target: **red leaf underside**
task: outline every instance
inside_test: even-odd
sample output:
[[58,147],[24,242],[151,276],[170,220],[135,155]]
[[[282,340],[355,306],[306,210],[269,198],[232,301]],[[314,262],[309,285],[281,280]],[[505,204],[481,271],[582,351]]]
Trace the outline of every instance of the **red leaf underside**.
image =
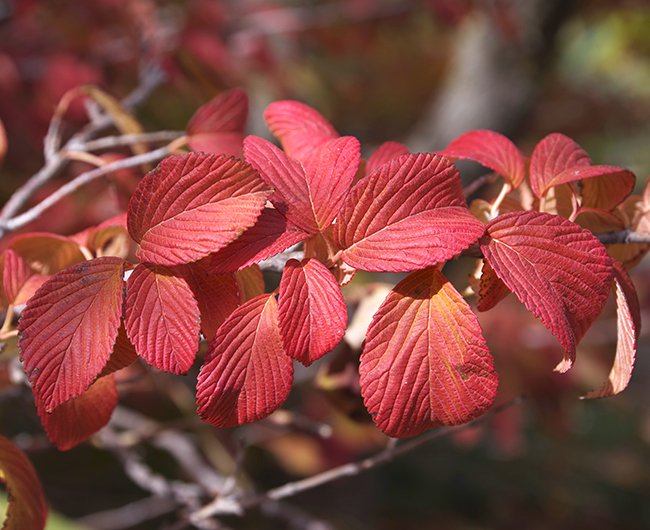
[[8,502],[6,517],[2,529],[7,530],[42,530],[45,526],[48,510],[43,490],[37,475],[31,463],[19,449],[5,437],[0,436],[0,471],[1,479],[6,485],[8,492],[7,498]]
[[81,262],[86,259],[79,249],[79,245],[69,238],[55,234],[41,233],[29,233],[15,236],[8,246],[25,259],[34,270],[41,274],[54,274],[75,263]]
[[198,377],[197,391],[198,413],[206,421],[218,427],[229,427],[256,421],[267,416],[281,406],[288,396],[293,380],[293,361],[284,351],[278,323],[278,306],[273,294],[265,294],[248,301],[233,312],[219,329],[210,347]]
[[99,379],[82,394],[60,405],[50,413],[47,413],[37,400],[37,408],[39,416],[49,439],[60,451],[66,451],[78,445],[107,424],[118,402],[118,394],[113,374]]
[[590,233],[571,222],[558,216],[535,212],[513,212],[496,218],[487,226],[487,233],[480,243],[484,256],[497,275],[528,309],[554,334],[565,351],[564,359],[555,370],[562,372],[568,370],[574,361],[576,345],[601,311],[606,301],[612,276],[611,260],[602,244]]
[[30,380],[34,394],[40,399],[46,411],[50,411],[69,399],[79,395],[91,384],[107,363],[117,336],[122,311],[124,262],[121,258],[105,257],[77,264],[58,273],[45,282],[28,303],[19,321],[21,360]]
[[279,324],[285,350],[288,355],[307,366],[333,349],[343,337],[347,324],[347,308],[337,281],[329,270],[316,259],[308,259],[301,262],[290,260],[285,265],[279,289]]
[[265,121],[275,137],[279,139],[284,150],[290,157],[301,161],[311,154],[313,149],[326,142],[339,136],[331,124],[318,112],[305,104],[295,101],[286,100],[273,102],[267,108],[264,114]]
[[469,159],[491,169],[505,178],[512,188],[516,188],[523,182],[526,166],[525,159],[515,145],[506,137],[491,130],[475,130],[461,135],[450,143],[445,150],[438,152],[438,154],[454,159]]
[[358,182],[350,192],[337,221],[336,242],[342,250],[341,257],[344,262],[355,268],[370,271],[385,271],[389,272],[410,271],[443,262],[455,256],[483,235],[484,227],[469,211],[466,206],[457,170],[444,157],[428,154],[413,155],[405,155],[384,165]]
[[612,210],[626,199],[633,191],[636,181],[636,177],[631,171],[620,168],[608,166],[593,166],[597,168],[612,168],[610,173],[606,171],[583,181],[582,186],[582,207],[587,208],[593,208],[607,210]]
[[507,296],[510,292],[507,287],[494,271],[487,261],[484,261],[481,274],[479,288],[477,303],[477,310],[483,312],[491,309]]
[[135,241],[140,244],[137,254],[141,260],[167,266],[195,261],[221,249],[254,224],[261,213],[269,191],[254,169],[240,160],[220,155],[192,154],[185,156],[171,156],[162,161],[159,166],[143,178],[134,193],[129,204],[128,223],[129,232]]
[[27,262],[16,252],[11,249],[6,249],[4,255],[2,273],[2,284],[8,304],[14,304],[21,291],[29,279],[34,273]]
[[368,330],[360,364],[360,383],[365,405],[378,427],[389,436],[401,437],[414,436],[437,425],[453,425],[466,422],[478,416],[490,407],[494,400],[498,384],[491,357],[476,317],[462,297],[436,268],[431,268],[411,274],[393,289],[375,315]]
[[614,261],[614,279],[617,310],[617,344],[614,361],[608,379],[600,389],[587,394],[584,398],[595,398],[608,397],[620,393],[627,387],[632,375],[636,356],[637,346],[641,324],[641,316],[639,300],[634,286],[630,277],[619,262]]
[[123,322],[118,331],[118,334],[111,354],[107,363],[99,377],[102,377],[110,374],[129,366],[137,360],[138,356],[134,346],[130,341],[127,335]]
[[184,278],[174,275],[173,271],[162,266],[140,263],[133,271],[127,281],[127,290],[125,310],[125,329],[139,356],[156,368],[178,374],[186,373],[192,365],[198,349],[200,326],[199,307],[190,287]]
[[235,278],[237,282],[240,295],[240,303],[243,303],[264,293],[265,291],[265,283],[263,273],[258,265],[252,265],[240,270],[235,273]]

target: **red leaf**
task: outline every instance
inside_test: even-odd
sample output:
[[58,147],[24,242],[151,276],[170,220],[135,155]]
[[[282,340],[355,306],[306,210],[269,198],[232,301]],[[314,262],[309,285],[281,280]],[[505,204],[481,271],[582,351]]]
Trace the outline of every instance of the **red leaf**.
[[130,365],[137,360],[138,356],[133,345],[130,341],[127,335],[123,323],[119,328],[117,337],[110,357],[99,377],[106,376]]
[[269,258],[304,240],[308,234],[292,225],[276,210],[272,208],[265,208],[255,224],[234,241],[207,259],[211,271],[217,273],[225,273],[239,270]]
[[82,394],[60,405],[49,414],[37,399],[36,402],[38,413],[50,441],[61,451],[72,449],[107,424],[118,402],[118,394],[113,374],[99,379]]
[[218,328],[226,319],[240,304],[240,298],[239,285],[234,274],[211,274],[202,261],[184,266],[180,271],[190,287],[198,303],[198,307],[201,317],[201,330],[206,339],[211,340]]
[[600,168],[600,171],[593,169],[591,170],[598,174],[585,180],[582,184],[582,207],[608,210],[612,210],[626,199],[633,191],[636,181],[636,177],[631,171],[613,166],[593,166],[593,168]]
[[122,311],[124,259],[112,257],[103,257],[75,265],[58,273],[46,281],[30,300],[19,321],[21,358],[35,394],[48,412],[67,400],[79,395],[91,384],[107,363],[117,336]]
[[359,368],[361,390],[366,407],[379,428],[390,436],[399,437],[414,436],[434,426],[460,424],[477,417],[492,405],[498,384],[491,357],[476,317],[462,297],[436,268],[429,268],[409,275],[393,289],[375,315],[367,333]]
[[366,165],[366,173],[370,173],[372,172],[381,166],[410,152],[405,145],[397,142],[389,141],[390,142],[385,142],[379,146],[377,150],[369,158]]
[[142,263],[137,265],[128,279],[125,312],[125,329],[139,356],[156,368],[178,374],[186,373],[192,365],[198,349],[200,326],[199,306],[187,281],[165,267]]
[[41,274],[54,274],[75,263],[81,262],[86,259],[79,249],[79,245],[69,238],[50,233],[29,233],[15,236],[8,246],[15,251],[25,259],[34,270]]
[[370,271],[398,272],[423,268],[452,258],[478,239],[484,231],[484,226],[470,213],[465,204],[459,176],[454,166],[441,156],[428,154],[405,155],[382,166],[358,182],[348,196],[337,222],[336,242],[343,250],[341,256],[344,262],[355,268]]
[[35,470],[25,454],[6,438],[0,435],[0,480],[6,484],[8,505],[6,516],[3,526],[3,530],[42,530],[45,526],[48,511],[42,487]]
[[199,108],[192,117],[187,126],[188,144],[192,150],[239,156],[241,152],[243,137],[248,115],[248,99],[246,93],[239,89],[234,89],[223,92]]
[[297,101],[286,100],[271,103],[267,108],[264,114],[265,121],[275,137],[279,139],[284,150],[289,157],[302,161],[309,156],[312,150],[327,141],[339,137],[338,133],[326,119],[314,109]]
[[487,233],[479,243],[486,259],[497,275],[518,298],[556,337],[565,351],[564,360],[555,368],[562,373],[569,369],[573,363],[577,343],[601,311],[606,301],[612,276],[611,260],[602,244],[589,232],[569,221],[558,216],[530,211],[505,214],[493,220],[487,227]]
[[503,282],[496,274],[488,262],[484,260],[481,274],[478,294],[477,309],[482,312],[490,310],[499,302],[507,296],[510,292],[507,287]]
[[316,259],[308,259],[301,262],[292,259],[286,263],[282,276],[279,289],[279,323],[285,349],[289,356],[308,366],[334,348],[344,335],[347,324],[347,308],[337,281],[329,270]]
[[270,192],[254,170],[247,164],[239,160],[221,155],[192,154],[185,156],[171,156],[162,161],[159,166],[142,179],[129,203],[128,222],[129,233],[140,246],[137,255],[141,260],[162,265],[175,265],[195,261],[226,246],[248,228],[254,225]]
[[278,325],[278,306],[273,294],[265,294],[248,301],[233,312],[219,329],[207,355],[198,377],[197,391],[198,413],[206,421],[218,427],[229,427],[256,421],[267,416],[283,404],[288,395],[293,381],[293,361],[284,351]]
[[34,273],[25,260],[17,253],[11,249],[7,249],[4,253],[2,276],[3,286],[8,304],[15,304],[16,299],[27,282]]
[[240,270],[235,273],[235,278],[237,282],[240,295],[240,302],[243,303],[265,292],[265,283],[262,271],[258,265],[252,265]]
[[565,183],[578,179],[564,180],[569,174],[561,176],[565,171],[574,168],[590,166],[591,160],[585,151],[575,142],[571,138],[559,133],[552,133],[544,138],[535,146],[530,161],[530,180],[531,188],[537,197],[543,197],[550,188]]
[[445,150],[437,152],[439,154],[454,159],[470,159],[502,175],[513,188],[517,188],[523,181],[525,175],[526,161],[524,157],[513,143],[508,138],[501,134],[490,130],[475,130],[463,134],[451,142]]
[[608,380],[599,390],[590,392],[584,397],[591,399],[611,396],[620,393],[628,386],[634,366],[638,341],[641,325],[641,316],[639,300],[634,286],[629,276],[623,267],[618,261],[614,261],[614,278],[617,308],[617,323],[618,339],[614,362],[610,372]]

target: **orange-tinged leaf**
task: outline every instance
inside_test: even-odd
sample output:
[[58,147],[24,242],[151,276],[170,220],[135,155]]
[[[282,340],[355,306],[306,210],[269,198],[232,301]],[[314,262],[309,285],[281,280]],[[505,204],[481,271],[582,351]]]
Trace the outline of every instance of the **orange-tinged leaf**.
[[174,274],[172,270],[156,265],[142,263],[137,265],[128,279],[125,310],[125,328],[129,339],[135,347],[137,353],[151,365],[162,370],[180,374],[186,373],[191,366],[198,350],[200,326],[199,307],[190,287],[185,279]]
[[11,249],[7,249],[4,253],[3,260],[2,279],[2,283],[7,302],[10,304],[15,304],[17,298],[27,282],[34,273],[26,261],[17,253]]
[[530,161],[530,187],[537,197],[543,197],[549,189],[557,185],[580,179],[578,178],[570,178],[571,174],[563,172],[572,168],[587,167],[591,165],[591,160],[585,151],[572,139],[560,133],[552,133],[541,140],[534,148]]
[[278,306],[273,294],[265,294],[248,301],[234,311],[219,329],[211,345],[198,377],[197,390],[198,412],[202,419],[218,427],[230,427],[262,419],[281,406],[288,396],[293,380],[293,361],[284,350],[278,324]]
[[219,327],[241,302],[239,284],[233,273],[219,274],[209,273],[206,264],[202,261],[183,266],[180,271],[190,287],[198,304],[201,323],[201,330],[206,339],[211,340]]
[[345,333],[347,324],[347,308],[337,281],[331,272],[316,259],[307,259],[300,262],[292,259],[287,262],[283,271],[279,289],[279,323],[285,349],[288,355],[307,366],[333,349],[339,342]]
[[226,246],[248,228],[254,225],[262,210],[270,191],[259,177],[255,170],[243,161],[221,155],[212,155],[192,153],[186,156],[171,156],[162,161],[157,168],[147,174],[140,182],[129,203],[128,220],[128,231],[140,247],[136,255],[142,260],[161,265],[175,265],[195,261]]
[[309,235],[290,223],[276,210],[272,208],[265,208],[253,226],[247,230],[235,240],[219,251],[211,255],[207,260],[210,270],[217,273],[225,273],[239,270],[269,258],[304,240]]
[[641,326],[641,313],[639,301],[636,291],[631,279],[620,262],[614,261],[614,279],[617,309],[617,344],[614,362],[607,381],[599,390],[588,393],[585,398],[598,398],[611,396],[619,393],[627,387],[632,375],[636,356],[637,345]]
[[188,144],[192,150],[239,156],[242,149],[243,135],[246,125],[248,114],[248,99],[246,93],[239,89],[231,89],[220,94],[199,108],[192,117],[187,126]]
[[6,517],[3,526],[3,530],[42,530],[45,526],[47,515],[47,507],[42,487],[33,466],[24,454],[7,438],[0,436],[0,480],[5,483],[8,491],[8,507]]
[[77,264],[49,278],[30,300],[22,314],[19,322],[21,359],[34,393],[48,412],[87,389],[107,363],[117,336],[122,312],[124,259],[112,257],[103,257]]
[[349,265],[360,270],[394,272],[415,270],[446,261],[459,253],[477,240],[483,234],[484,226],[480,221],[476,220],[466,207],[458,173],[455,167],[443,157],[430,154],[405,155],[381,166],[356,184],[348,196],[336,224],[335,241],[342,248],[341,259]]
[[366,164],[366,173],[370,173],[382,165],[403,155],[409,153],[409,149],[404,145],[397,142],[389,141],[381,144],[373,154],[369,158]]
[[485,258],[497,275],[528,309],[555,335],[565,352],[563,361],[555,369],[563,373],[571,367],[575,358],[576,345],[601,311],[606,301],[612,276],[611,260],[602,244],[589,232],[562,217],[531,211],[505,214],[496,218],[488,225],[486,234],[479,243]]
[[320,113],[308,106],[297,101],[285,100],[271,103],[264,113],[264,118],[270,130],[281,143],[284,150],[289,157],[302,161],[311,154],[312,150],[327,141],[338,137],[339,135],[333,127]]
[[490,310],[499,302],[507,296],[510,292],[507,287],[503,282],[496,274],[488,262],[484,260],[480,279],[479,288],[477,295],[477,309],[482,312]]
[[46,233],[26,233],[14,237],[8,246],[15,251],[25,259],[34,270],[41,274],[53,274],[60,271],[73,264],[81,262],[86,259],[75,241],[64,236]]
[[478,416],[491,406],[495,397],[498,381],[491,357],[476,317],[462,297],[436,268],[429,268],[409,275],[393,289],[375,315],[368,331],[360,363],[360,383],[365,405],[378,427],[390,436],[399,437],[414,436],[434,426],[462,424]]
[[582,207],[589,208],[597,208],[607,210],[612,210],[626,199],[632,192],[634,188],[636,180],[635,174],[626,169],[613,166],[593,166],[609,169],[591,178],[586,179],[582,184]]
[[265,291],[265,283],[263,273],[258,265],[252,265],[240,270],[235,273],[235,278],[237,282],[240,295],[240,302],[243,303],[264,293]]
[[525,175],[526,161],[524,157],[513,143],[508,138],[501,134],[490,130],[475,130],[463,134],[451,142],[445,150],[437,152],[439,154],[454,159],[470,159],[502,175],[513,188],[517,188],[523,181]]
[[82,394],[60,405],[50,413],[46,412],[43,406],[36,400],[37,408],[40,419],[50,441],[61,451],[66,451],[78,445],[107,424],[118,402],[118,395],[114,376],[111,374],[96,381]]

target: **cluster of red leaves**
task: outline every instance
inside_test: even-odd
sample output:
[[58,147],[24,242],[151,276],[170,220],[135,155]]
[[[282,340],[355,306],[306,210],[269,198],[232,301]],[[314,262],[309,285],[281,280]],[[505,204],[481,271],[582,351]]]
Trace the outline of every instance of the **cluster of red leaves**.
[[[486,411],[494,401],[499,381],[474,311],[441,272],[442,265],[471,247],[484,257],[477,288],[479,311],[491,308],[510,291],[551,330],[566,353],[558,371],[568,370],[575,359],[576,344],[599,315],[614,284],[619,311],[619,341],[609,383],[589,396],[607,396],[625,388],[632,370],[639,327],[639,302],[625,269],[592,234],[613,219],[628,227],[633,225],[621,216],[632,199],[642,206],[650,200],[649,194],[625,201],[634,183],[634,175],[619,167],[592,165],[584,151],[571,140],[555,133],[538,143],[529,162],[507,138],[488,130],[464,134],[439,154],[412,154],[401,144],[386,142],[364,163],[355,137],[341,137],[318,112],[296,101],[274,102],[264,116],[282,148],[258,137],[243,137],[248,104],[242,91],[230,91],[201,108],[188,126],[189,146],[205,151],[169,157],[142,179],[131,199],[126,217],[69,238],[40,234],[23,235],[13,240],[3,259],[4,303],[14,305],[29,300],[19,322],[21,356],[47,433],[61,450],[75,445],[106,423],[117,401],[113,372],[140,358],[159,369],[182,375],[194,364],[201,334],[210,342],[197,381],[198,415],[219,428],[257,421],[280,407],[291,391],[294,359],[308,366],[334,348],[347,330],[347,309],[340,288],[357,270],[410,273],[390,292],[369,326],[360,361],[360,384],[365,405],[378,427],[392,437],[413,436],[434,426],[464,423]],[[457,169],[448,158],[470,158],[505,177],[504,191],[494,203],[466,205]],[[305,259],[287,261],[277,292],[266,293],[258,263],[301,243]],[[137,265],[128,261],[125,226],[136,247]]]

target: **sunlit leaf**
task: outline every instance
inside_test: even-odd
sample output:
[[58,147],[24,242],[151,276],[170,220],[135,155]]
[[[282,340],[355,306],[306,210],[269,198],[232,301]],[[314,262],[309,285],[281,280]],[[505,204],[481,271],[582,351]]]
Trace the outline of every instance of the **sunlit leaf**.
[[437,425],[453,425],[466,422],[478,416],[491,406],[494,400],[498,383],[491,356],[476,317],[462,297],[435,267],[410,274],[392,290],[374,317],[368,330],[359,368],[361,389],[365,405],[377,426],[389,436],[399,437],[414,436]]
[[198,412],[202,419],[218,427],[228,427],[256,421],[267,416],[279,407],[287,399],[293,380],[293,361],[284,350],[278,324],[278,306],[273,294],[264,294],[246,302],[232,313],[216,333],[198,377],[197,390]]
[[105,257],[80,263],[58,273],[46,281],[30,300],[22,314],[19,322],[21,359],[34,393],[48,412],[87,389],[107,363],[117,336],[122,312],[124,262],[121,258]]

